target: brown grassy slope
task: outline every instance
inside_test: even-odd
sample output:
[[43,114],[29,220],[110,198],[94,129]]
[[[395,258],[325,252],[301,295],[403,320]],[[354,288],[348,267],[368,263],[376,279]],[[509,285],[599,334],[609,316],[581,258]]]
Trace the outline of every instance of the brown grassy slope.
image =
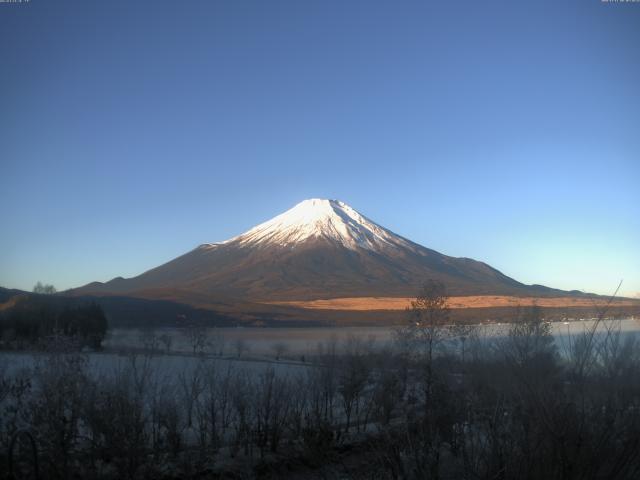
[[[484,296],[458,296],[449,298],[449,306],[453,309],[481,308],[529,306],[536,304],[541,307],[561,308],[590,307],[601,307],[607,304],[608,300],[606,297],[558,297],[554,298],[520,297],[497,295],[486,295]],[[292,306],[306,309],[325,310],[367,311],[374,310],[404,310],[413,298],[405,297],[352,297],[348,298],[322,299],[305,301],[268,302],[271,304]],[[631,299],[613,299],[612,306],[640,306],[640,301]]]

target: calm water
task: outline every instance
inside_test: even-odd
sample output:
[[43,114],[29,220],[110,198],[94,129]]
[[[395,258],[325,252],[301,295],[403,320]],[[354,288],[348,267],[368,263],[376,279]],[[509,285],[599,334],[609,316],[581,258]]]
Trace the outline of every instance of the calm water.
[[[219,350],[221,345],[224,355],[236,355],[238,348],[238,342],[242,343],[243,356],[274,356],[278,345],[285,344],[285,355],[315,355],[320,347],[325,350],[334,344],[339,351],[344,349],[350,340],[354,338],[379,348],[389,345],[394,337],[395,327],[312,327],[310,328],[213,328],[205,330],[211,346],[207,347],[208,351]],[[141,337],[149,333],[142,330],[130,329],[115,329],[109,333],[105,343],[105,347],[118,348],[136,348],[140,346]],[[552,324],[553,333],[560,347],[593,326],[592,320],[565,323],[559,322]],[[175,352],[190,352],[191,348],[184,330],[175,328],[154,329],[152,333],[158,336],[165,334],[170,336],[172,340],[171,350]],[[505,335],[509,327],[507,323],[476,326],[479,336],[491,338]],[[640,319],[629,319],[602,322],[606,325],[613,321],[625,335],[640,333]]]

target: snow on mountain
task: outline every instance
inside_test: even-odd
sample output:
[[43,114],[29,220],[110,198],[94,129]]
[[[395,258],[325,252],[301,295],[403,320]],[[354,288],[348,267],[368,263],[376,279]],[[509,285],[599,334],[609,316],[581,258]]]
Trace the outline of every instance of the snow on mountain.
[[245,233],[219,244],[208,244],[212,247],[220,245],[233,243],[248,247],[285,246],[293,247],[298,243],[311,239],[320,238],[336,242],[347,248],[354,250],[361,248],[376,250],[391,246],[411,248],[411,243],[396,235],[367,218],[348,205],[338,200],[316,199],[308,199],[299,203],[289,210],[251,229]]

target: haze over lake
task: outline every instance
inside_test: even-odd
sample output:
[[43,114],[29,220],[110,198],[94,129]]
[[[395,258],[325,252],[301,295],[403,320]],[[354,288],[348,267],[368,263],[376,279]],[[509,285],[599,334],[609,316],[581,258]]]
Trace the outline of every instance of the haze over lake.
[[[245,356],[273,356],[275,345],[282,344],[287,346],[287,355],[313,355],[318,353],[318,344],[326,345],[335,344],[339,350],[343,350],[349,338],[354,337],[369,343],[376,348],[391,347],[397,327],[350,327],[256,328],[248,327],[246,328],[218,328],[206,329],[208,338],[222,336],[225,342],[224,351],[226,356],[233,356],[235,351],[235,343],[239,340],[245,341],[247,349]],[[128,329],[115,329],[110,331],[104,343],[105,348],[141,348],[140,337],[146,330]],[[551,322],[554,337],[561,348],[567,341],[568,337],[580,335],[593,326],[593,320],[567,322]],[[152,330],[157,335],[168,334],[173,338],[172,351],[189,353],[191,348],[183,330],[178,328],[161,328]],[[478,334],[489,338],[504,336],[509,328],[508,324],[477,325]],[[640,332],[640,319],[629,319],[607,321],[603,324],[618,325],[624,334],[635,334]]]

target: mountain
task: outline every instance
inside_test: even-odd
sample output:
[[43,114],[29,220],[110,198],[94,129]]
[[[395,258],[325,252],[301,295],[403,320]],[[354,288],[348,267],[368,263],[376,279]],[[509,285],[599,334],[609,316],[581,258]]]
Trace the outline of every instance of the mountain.
[[169,262],[129,279],[119,277],[105,283],[95,282],[70,292],[74,294],[121,295],[168,299],[194,305],[242,300],[256,302],[306,300],[348,297],[410,297],[415,295],[420,285],[428,278],[437,279],[445,283],[451,295],[504,295],[527,296],[564,295],[568,293],[543,287],[524,285],[486,264],[472,259],[450,257],[412,242],[375,223],[346,204],[336,200],[310,199],[236,237],[217,243],[206,243]]

